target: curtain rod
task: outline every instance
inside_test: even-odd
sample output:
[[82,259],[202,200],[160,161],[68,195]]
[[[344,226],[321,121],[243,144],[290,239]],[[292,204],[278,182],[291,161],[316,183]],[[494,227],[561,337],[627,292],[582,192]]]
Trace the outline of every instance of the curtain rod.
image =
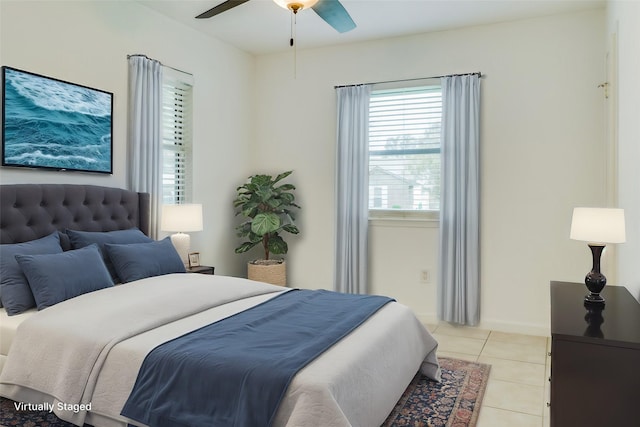
[[179,72],[193,76],[193,74],[176,68],[166,65],[159,61],[148,57],[147,55],[143,54],[130,54],[132,55],[127,55],[127,60],[131,57],[138,56],[143,57],[150,60],[157,61],[161,66],[169,68]]
[[417,78],[382,81],[363,83],[356,84],[338,85],[334,86],[334,88],[351,87],[356,86],[378,84],[390,83],[405,82],[416,81],[420,80],[433,79],[445,77],[461,76],[472,75],[478,75],[479,78],[482,78],[483,76],[481,72],[471,72],[473,73],[451,74]]

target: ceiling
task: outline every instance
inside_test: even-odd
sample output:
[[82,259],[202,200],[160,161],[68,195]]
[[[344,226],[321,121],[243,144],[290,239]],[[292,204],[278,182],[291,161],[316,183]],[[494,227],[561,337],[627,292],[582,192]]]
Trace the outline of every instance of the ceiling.
[[[347,33],[340,34],[328,25],[311,10],[302,10],[297,17],[295,44],[300,49],[356,42],[494,23],[603,7],[606,0],[368,0],[340,0],[357,24],[357,28]],[[194,19],[197,15],[219,4],[224,0],[139,0],[140,3],[160,13],[250,53],[259,54],[273,53],[289,49],[291,27],[290,12],[278,6],[271,0],[253,0],[208,19]]]

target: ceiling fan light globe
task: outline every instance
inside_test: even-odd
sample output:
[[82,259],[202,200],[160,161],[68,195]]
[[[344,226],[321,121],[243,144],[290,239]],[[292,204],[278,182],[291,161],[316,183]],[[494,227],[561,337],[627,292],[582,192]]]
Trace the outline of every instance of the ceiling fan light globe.
[[310,8],[318,2],[318,0],[273,0],[276,4],[285,9],[290,10],[296,12],[302,9]]

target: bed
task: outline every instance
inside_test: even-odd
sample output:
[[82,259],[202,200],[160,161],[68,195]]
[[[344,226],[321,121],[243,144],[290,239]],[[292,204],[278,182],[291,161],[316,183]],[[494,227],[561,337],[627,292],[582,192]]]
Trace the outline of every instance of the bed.
[[[32,308],[12,317],[2,313],[0,349],[0,395],[19,402],[47,405],[61,418],[77,425],[86,423],[99,427],[121,427],[146,424],[121,415],[151,353],[180,337],[190,335],[215,324],[225,325],[245,314],[268,307],[297,291],[240,278],[174,272],[142,278],[88,292],[54,303],[39,311]],[[396,302],[384,304],[369,317],[296,373],[288,384],[270,424],[277,426],[377,426],[384,421],[418,370],[436,380],[440,378],[436,353],[437,343],[408,308]],[[81,185],[0,185],[0,236],[2,245],[13,245],[45,238],[59,231],[60,246],[71,256],[77,251],[65,229],[94,233],[111,233],[136,229],[148,235],[149,195],[119,189]],[[21,265],[35,257],[17,255]],[[212,377],[204,381],[222,387]],[[186,378],[194,384],[199,378]]]

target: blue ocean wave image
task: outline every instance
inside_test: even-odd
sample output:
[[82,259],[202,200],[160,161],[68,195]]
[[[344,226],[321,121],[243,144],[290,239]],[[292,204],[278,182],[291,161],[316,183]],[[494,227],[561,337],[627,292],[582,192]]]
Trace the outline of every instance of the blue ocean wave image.
[[112,109],[111,94],[11,69],[5,67],[4,165],[44,167],[59,169],[105,172],[111,172],[112,159],[111,142],[111,119]]

